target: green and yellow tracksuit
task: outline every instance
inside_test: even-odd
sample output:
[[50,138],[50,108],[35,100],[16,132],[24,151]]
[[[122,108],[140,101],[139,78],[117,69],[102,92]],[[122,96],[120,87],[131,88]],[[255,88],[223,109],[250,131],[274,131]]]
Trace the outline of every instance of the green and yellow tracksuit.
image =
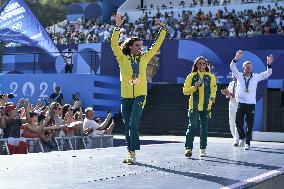
[[[143,109],[145,104],[147,92],[147,88],[146,69],[148,63],[157,52],[162,44],[163,40],[165,39],[166,33],[166,29],[161,29],[158,37],[155,42],[149,50],[145,53],[139,56],[135,57],[132,55],[127,55],[123,54],[122,50],[118,43],[120,33],[118,27],[113,31],[111,42],[111,46],[120,68],[121,93],[122,105],[122,112],[123,118],[125,125],[125,132],[126,142],[128,147],[128,151],[132,151],[139,150],[140,146],[138,130]],[[131,65],[131,61],[138,61],[139,67],[139,73],[138,78],[140,81],[139,85],[129,83],[133,76],[133,69]]]
[[[189,123],[188,128],[186,134],[186,140],[185,147],[188,149],[193,149],[193,144],[196,127],[200,125],[200,149],[206,149],[207,143],[208,121],[210,117],[210,114],[212,103],[211,99],[216,99],[216,92],[217,88],[215,75],[209,72],[202,72],[196,71],[198,72],[193,72],[187,76],[184,84],[183,91],[184,95],[190,95],[189,102],[189,112],[188,110]],[[201,87],[195,89],[195,83],[201,80],[200,79],[204,82]]]

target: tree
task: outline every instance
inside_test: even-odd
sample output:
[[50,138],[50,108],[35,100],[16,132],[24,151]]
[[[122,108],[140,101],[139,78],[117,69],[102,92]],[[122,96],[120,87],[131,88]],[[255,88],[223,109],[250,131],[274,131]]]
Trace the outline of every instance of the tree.
[[26,2],[34,13],[39,19],[42,24],[46,27],[58,22],[62,21],[66,19],[67,6],[72,3],[92,2],[94,1],[90,0],[26,0]]

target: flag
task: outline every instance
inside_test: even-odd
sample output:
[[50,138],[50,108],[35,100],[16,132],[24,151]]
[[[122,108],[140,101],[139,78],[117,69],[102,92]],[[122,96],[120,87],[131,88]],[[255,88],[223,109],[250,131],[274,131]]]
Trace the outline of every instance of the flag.
[[15,138],[9,137],[8,140],[8,147],[10,155],[15,154],[27,154],[27,148],[28,150],[26,140],[25,138]]
[[11,42],[29,45],[30,46],[34,46],[39,47],[44,50],[48,52],[53,56],[57,56],[60,55],[58,50],[54,43],[44,28],[25,2],[24,0],[11,0],[1,9],[0,14],[0,41],[7,42]]

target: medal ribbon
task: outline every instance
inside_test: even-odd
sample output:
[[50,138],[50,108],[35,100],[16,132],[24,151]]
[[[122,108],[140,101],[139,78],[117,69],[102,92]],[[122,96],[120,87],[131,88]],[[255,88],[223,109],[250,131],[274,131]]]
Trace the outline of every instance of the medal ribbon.
[[245,75],[243,75],[245,82],[246,87],[246,91],[248,91],[249,84],[251,77],[252,79],[252,73],[248,79],[247,81]]
[[138,60],[140,59],[136,58],[135,58],[131,56],[130,55],[131,65],[133,72],[132,78],[137,78],[139,74],[139,61]]

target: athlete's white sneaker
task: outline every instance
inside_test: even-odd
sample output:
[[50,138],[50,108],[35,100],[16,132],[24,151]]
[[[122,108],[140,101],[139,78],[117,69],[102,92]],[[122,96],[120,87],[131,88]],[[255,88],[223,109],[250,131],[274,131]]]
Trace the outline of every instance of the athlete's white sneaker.
[[244,147],[245,143],[245,140],[239,140],[239,145],[237,146],[241,147]]
[[246,144],[245,145],[244,150],[249,150],[250,149],[250,145]]

